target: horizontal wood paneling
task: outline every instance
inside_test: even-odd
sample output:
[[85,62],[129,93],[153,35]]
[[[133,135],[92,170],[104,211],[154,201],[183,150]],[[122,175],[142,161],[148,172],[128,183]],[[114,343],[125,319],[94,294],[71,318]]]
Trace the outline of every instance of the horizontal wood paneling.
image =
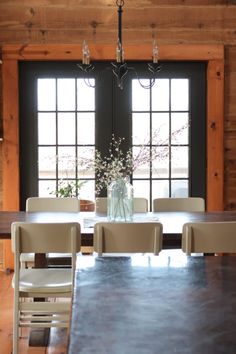
[[[59,45],[34,45],[27,44],[25,45],[5,45],[2,49],[2,53],[5,59],[26,60],[71,60],[80,59],[82,54],[82,45],[75,45],[64,44]],[[160,60],[197,60],[224,59],[224,51],[222,45],[161,45],[159,48],[159,54]],[[90,47],[91,57],[97,60],[110,60],[114,59],[114,54],[115,50],[113,45],[91,45]],[[149,45],[135,46],[126,46],[126,59],[133,60],[137,59],[142,60],[147,60],[151,58],[150,47]]]
[[[4,6],[15,7],[17,2],[17,7],[36,7],[34,6],[43,7],[64,8],[68,7],[81,8],[88,8],[95,7],[99,9],[102,8],[111,7],[115,8],[115,0],[71,0],[67,1],[63,0],[20,0],[22,1],[14,0],[1,0],[1,4]],[[196,6],[196,1],[198,5],[230,5],[236,1],[230,0],[183,0],[125,0],[125,7],[149,7],[158,6],[165,5],[163,6],[172,5],[177,5]]]
[[[84,38],[93,43],[110,43],[117,38],[117,8],[115,4],[115,0],[105,1],[92,0],[88,1],[47,1],[43,0],[35,1],[19,1],[0,1],[0,43],[82,43]],[[123,14],[123,41],[128,44],[141,42],[150,43],[154,34],[160,43],[207,43],[214,42],[230,44],[236,43],[235,25],[236,21],[236,1],[181,1],[154,1],[146,0],[140,1],[130,0],[125,2]]]
[[[29,29],[32,31],[39,29],[46,30],[55,29],[57,30],[63,28],[66,30],[87,30],[96,24],[98,30],[109,30],[117,24],[117,12],[115,7],[106,7],[99,9],[96,7],[87,7],[81,8],[80,6],[52,7],[17,7],[19,6],[9,7],[0,4],[0,24],[7,29],[20,30]],[[234,28],[236,19],[235,6],[189,6],[184,5],[172,6],[166,6],[144,7],[141,6],[127,7],[125,2],[123,14],[123,29],[125,34],[127,29],[133,29],[145,30],[150,29],[150,24],[156,24],[157,28],[164,29],[178,29],[182,29],[184,25],[185,30],[201,28],[210,29],[218,31],[222,28],[227,29]]]
[[[232,176],[233,165],[229,162],[236,151],[236,133],[235,129],[236,111],[236,35],[235,27],[236,19],[236,1],[224,0],[166,0],[126,0],[124,5],[123,22],[123,35],[126,59],[135,58],[148,60],[151,56],[152,37],[156,35],[160,48],[160,55],[163,60],[174,60],[171,54],[174,47],[168,46],[169,44],[174,45],[179,57],[187,61],[191,56],[191,49],[188,53],[178,44],[188,44],[190,49],[192,44],[206,44],[205,59],[222,57],[222,43],[225,47],[225,107],[224,111],[225,117],[224,133],[225,155],[225,200],[227,205],[227,185],[231,186],[235,181]],[[2,0],[0,4],[0,44],[20,44],[7,53],[8,58],[21,60],[35,60],[39,58],[52,60],[61,57],[65,60],[81,60],[81,45],[84,38],[88,39],[92,58],[101,57],[110,60],[114,59],[117,33],[117,8],[114,0],[56,0],[24,0],[20,1]],[[30,53],[30,44],[45,45],[45,50],[35,50]],[[192,47],[196,60],[201,59],[197,47]],[[56,48],[58,43],[74,44],[69,50],[66,46]],[[208,47],[219,43],[219,48],[215,47],[218,54]],[[55,47],[51,51],[47,45],[54,43]],[[133,45],[137,45],[134,52]]]

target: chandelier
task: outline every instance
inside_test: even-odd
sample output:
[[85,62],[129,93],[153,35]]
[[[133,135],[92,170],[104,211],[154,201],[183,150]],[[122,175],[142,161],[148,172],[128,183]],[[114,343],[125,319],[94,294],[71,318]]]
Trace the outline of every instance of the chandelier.
[[[158,62],[158,50],[156,40],[153,41],[152,56],[152,62],[147,63],[148,74],[148,78],[150,78],[150,84],[144,85],[139,78],[137,73],[134,67],[128,65],[124,58],[124,48],[122,42],[122,17],[124,2],[124,0],[116,0],[117,9],[118,17],[118,37],[116,49],[116,61],[111,63],[111,67],[112,71],[116,78],[117,86],[123,90],[124,80],[128,72],[134,72],[139,83],[142,87],[147,89],[152,87],[155,82],[155,74],[160,70],[160,66]],[[89,73],[94,71],[95,67],[90,60],[90,53],[89,48],[85,40],[82,47],[82,63],[77,64],[80,70],[81,70],[85,73]],[[91,87],[96,87],[90,83],[89,79],[84,79],[87,85]]]

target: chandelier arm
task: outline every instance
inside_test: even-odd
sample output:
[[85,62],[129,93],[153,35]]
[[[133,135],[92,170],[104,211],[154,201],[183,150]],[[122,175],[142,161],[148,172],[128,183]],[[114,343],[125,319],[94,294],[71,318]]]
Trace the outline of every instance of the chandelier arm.
[[155,83],[156,79],[157,78],[149,78],[150,82],[150,84],[148,85],[144,85],[141,81],[141,79],[140,79],[136,70],[134,67],[127,67],[127,70],[132,70],[135,74],[136,78],[138,81],[141,87],[145,89],[149,89],[153,87]]
[[[150,83],[149,85],[144,85],[141,81],[134,67],[128,67],[127,63],[124,60],[124,51],[122,43],[122,19],[123,7],[126,0],[116,0],[117,11],[118,15],[118,41],[116,49],[116,62],[111,62],[111,67],[112,71],[116,78],[117,86],[123,90],[124,80],[129,71],[132,70],[135,74],[138,81],[141,87],[145,89],[150,89],[155,83],[155,74],[161,70],[161,67],[158,62],[158,48],[154,39],[152,54],[152,63],[148,63],[147,66],[149,73],[150,78],[148,78]],[[90,51],[85,40],[82,47],[82,63],[78,64],[77,65],[80,70],[85,73],[85,75],[91,72],[95,69],[94,65],[90,63]],[[84,80],[87,86],[94,88],[96,85],[91,84],[90,79],[85,77]]]
[[96,83],[93,85],[92,83],[91,85],[90,78],[82,78],[84,79],[84,83],[89,87],[91,88],[95,88],[96,87]]

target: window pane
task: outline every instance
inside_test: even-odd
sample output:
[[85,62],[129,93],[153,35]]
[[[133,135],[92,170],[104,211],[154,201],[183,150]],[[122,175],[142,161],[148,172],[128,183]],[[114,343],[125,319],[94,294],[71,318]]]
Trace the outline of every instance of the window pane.
[[174,147],[172,148],[171,165],[171,173],[173,178],[177,178],[180,177],[184,178],[188,178],[189,173],[188,172],[188,163],[189,165],[188,156],[188,147]]
[[75,79],[66,79],[62,78],[64,79],[58,79],[57,83],[58,85],[57,90],[58,88],[58,95],[57,100],[58,110],[66,111],[67,110],[75,110]]
[[174,111],[187,111],[189,108],[189,80],[187,79],[172,79],[171,82],[171,110]]
[[56,148],[54,147],[38,147],[38,171],[39,177],[40,179],[44,178],[45,179],[52,178],[56,178]]
[[59,179],[75,178],[76,176],[76,165],[75,148],[73,147],[58,147],[58,175]]
[[188,197],[189,193],[188,182],[188,180],[172,180],[171,183],[171,197]]
[[52,197],[52,194],[55,190],[56,192],[56,181],[42,181],[40,180],[38,184],[39,192],[38,190],[39,197]]
[[188,113],[172,113],[171,118],[171,143],[174,144],[188,144],[189,142],[188,136],[189,132],[188,125],[189,121],[189,117]]
[[55,113],[38,113],[38,144],[41,145],[55,145],[56,141],[56,117]]
[[157,148],[155,147],[153,152],[152,169],[152,174],[153,178],[168,178],[169,176],[169,148],[167,147],[161,147]]
[[78,169],[78,177],[82,179],[85,178],[95,178],[94,160],[95,154],[95,148],[93,147],[78,147],[77,151],[78,157],[78,161],[77,165]]
[[168,111],[169,109],[169,79],[156,79],[155,84],[152,89],[152,107],[153,111]]
[[73,113],[59,113],[58,116],[58,143],[61,144],[71,144],[69,145],[75,144],[75,114]]
[[[150,109],[150,90],[146,89],[143,89],[140,85],[137,79],[133,79],[132,82],[132,110],[135,111],[149,111]],[[141,80],[142,83],[146,85],[150,84],[149,83],[149,80]]]
[[143,197],[147,199],[149,202],[150,192],[150,182],[145,180],[133,180],[132,184],[134,189],[134,197]]
[[133,177],[136,178],[150,178],[150,151],[149,147],[133,147],[133,158],[134,168]]
[[85,182],[81,188],[80,193],[80,199],[85,199],[92,200],[92,202],[95,198],[95,181],[93,180],[80,180]]
[[169,184],[168,180],[153,180],[152,183],[152,199],[163,197],[169,197]]
[[77,132],[78,144],[95,144],[95,114],[93,113],[78,113],[77,120],[78,124],[77,125]]
[[133,140],[133,144],[146,144],[149,142],[150,138],[150,123],[149,114],[141,113],[133,113],[132,116],[132,124]]
[[167,113],[153,113],[152,116],[152,143],[155,144],[163,144],[163,143],[167,144],[169,140],[169,114]]
[[[80,110],[88,110],[92,111],[95,110],[95,88],[89,87],[84,81],[84,79],[77,79],[77,109]],[[90,84],[93,86],[95,85],[95,80],[93,79],[89,79]]]
[[56,80],[54,79],[38,79],[38,110],[41,111],[51,111],[56,109]]

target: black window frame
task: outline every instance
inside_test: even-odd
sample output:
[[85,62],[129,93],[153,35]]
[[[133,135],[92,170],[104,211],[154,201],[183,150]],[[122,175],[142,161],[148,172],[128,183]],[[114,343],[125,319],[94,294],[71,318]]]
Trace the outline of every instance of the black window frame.
[[[80,72],[75,61],[66,62],[42,61],[19,61],[19,82],[20,122],[20,209],[25,210],[25,202],[28,197],[37,195],[37,187],[35,182],[38,178],[37,173],[37,151],[35,141],[37,141],[37,130],[35,117],[37,104],[37,78],[42,77],[83,77],[83,73]],[[207,164],[206,159],[206,69],[207,63],[203,62],[169,62],[161,62],[161,71],[157,73],[157,78],[165,78],[169,76],[172,78],[188,78],[191,84],[190,95],[190,100],[191,122],[189,132],[190,145],[191,145],[189,162],[190,166],[190,175],[189,196],[198,196],[206,199],[206,168]],[[135,73],[131,70],[126,76],[123,91],[117,87],[116,79],[111,70],[109,62],[95,62],[95,68],[101,70],[97,77],[98,85],[95,101],[96,117],[95,146],[106,156],[112,134],[125,138],[125,149],[130,148],[132,143],[131,139],[132,129],[132,106],[131,79],[136,77]],[[146,78],[146,63],[140,62],[129,62],[128,66],[135,68],[140,78]],[[95,73],[91,73],[91,78]]]

